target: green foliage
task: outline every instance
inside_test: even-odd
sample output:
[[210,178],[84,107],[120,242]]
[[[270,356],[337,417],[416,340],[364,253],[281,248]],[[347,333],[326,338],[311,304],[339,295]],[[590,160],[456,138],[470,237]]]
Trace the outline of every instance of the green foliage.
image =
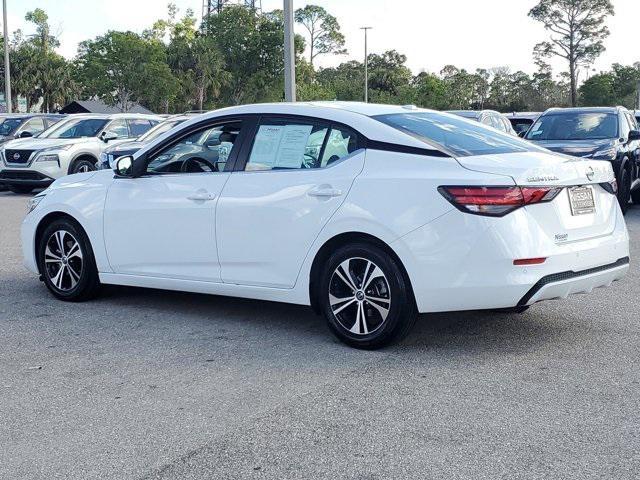
[[315,5],[308,5],[303,8],[297,9],[295,13],[295,21],[301,24],[307,31],[309,38],[309,63],[313,66],[314,60],[317,56],[329,53],[338,54],[347,54],[346,49],[344,49],[345,39],[344,35],[340,31],[340,26],[336,18],[330,14],[322,7]]
[[606,17],[615,13],[611,0],[540,0],[538,4],[530,10],[529,17],[541,22],[550,33],[549,40],[537,44],[534,49],[534,55],[540,59],[556,56],[568,61],[572,106],[577,104],[577,72],[580,67],[589,67],[605,49],[603,40],[609,35],[609,31],[605,24]]
[[[189,9],[182,13],[170,2],[165,18],[158,20],[141,34],[113,31],[81,43],[76,58],[70,63],[55,52],[59,42],[51,33],[46,13],[39,8],[25,16],[35,27],[35,34],[26,38],[18,30],[10,43],[14,99],[19,94],[26,96],[29,108],[42,103],[42,110],[54,110],[72,99],[98,97],[125,110],[137,102],[157,112],[181,112],[194,109],[210,109],[243,103],[283,101],[283,12],[278,10],[262,14],[245,8],[230,6],[209,17],[198,27],[195,13]],[[406,56],[394,50],[369,54],[369,97],[373,103],[411,104],[434,109],[496,109],[504,112],[522,110],[541,111],[552,106],[567,106],[570,102],[570,91],[585,105],[635,105],[637,84],[640,79],[640,62],[632,66],[613,65],[611,71],[592,76],[577,90],[577,74],[603,50],[603,41],[608,33],[603,22],[613,11],[609,0],[540,0],[529,15],[543,23],[550,33],[549,40],[537,46],[535,60],[540,70],[532,75],[520,71],[512,72],[507,68],[479,69],[473,72],[448,64],[438,73],[422,72],[415,76],[406,65]],[[344,40],[337,19],[320,6],[310,5],[296,11],[296,21],[306,29],[308,42],[300,35],[295,36],[297,93],[300,100],[333,100],[362,101],[364,94],[364,64],[353,59],[331,68],[314,68],[313,62],[319,55],[344,52]],[[552,55],[568,56],[571,68],[555,80],[546,59]],[[304,58],[306,42],[310,55]]]

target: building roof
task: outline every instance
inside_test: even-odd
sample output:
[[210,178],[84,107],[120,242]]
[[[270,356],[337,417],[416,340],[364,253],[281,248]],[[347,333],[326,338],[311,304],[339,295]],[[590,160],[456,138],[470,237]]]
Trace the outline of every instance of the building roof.
[[[60,113],[96,113],[107,114],[124,113],[121,109],[117,107],[108,105],[100,100],[77,100],[70,103],[61,109]],[[135,103],[132,108],[126,113],[153,114],[153,112]]]

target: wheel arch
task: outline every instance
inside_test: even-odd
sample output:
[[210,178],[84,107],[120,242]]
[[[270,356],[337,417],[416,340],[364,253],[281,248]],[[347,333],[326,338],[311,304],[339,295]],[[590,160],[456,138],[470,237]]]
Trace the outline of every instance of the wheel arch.
[[52,211],[46,215],[39,221],[35,231],[34,252],[37,267],[40,274],[42,274],[40,263],[38,256],[39,245],[45,230],[50,224],[59,219],[67,219],[72,222],[83,232],[87,239],[90,247],[95,258],[95,251],[91,239],[86,230],[79,221],[70,214],[60,211]]
[[356,243],[368,243],[376,246],[381,249],[395,260],[399,266],[410,290],[410,296],[415,299],[410,277],[399,255],[386,242],[371,234],[357,231],[351,231],[338,234],[326,240],[316,253],[310,269],[309,278],[309,298],[312,309],[318,314],[320,311],[320,304],[317,295],[318,290],[317,285],[322,271],[322,267],[333,251],[345,245]]
[[82,152],[75,155],[69,163],[69,166],[67,170],[67,174],[71,174],[74,168],[75,164],[79,161],[83,160],[87,160],[94,163],[94,164],[98,162],[98,158],[91,153],[86,152]]

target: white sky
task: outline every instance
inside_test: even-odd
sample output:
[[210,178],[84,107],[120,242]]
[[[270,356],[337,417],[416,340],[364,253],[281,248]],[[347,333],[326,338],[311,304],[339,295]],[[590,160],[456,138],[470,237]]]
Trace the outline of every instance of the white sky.
[[[364,46],[363,35],[359,27],[366,25],[375,28],[369,32],[369,47],[371,52],[379,53],[394,48],[408,57],[408,66],[416,73],[423,70],[437,72],[448,63],[472,71],[479,67],[488,68],[506,66],[513,71],[522,70],[530,73],[535,70],[531,54],[533,46],[546,37],[543,27],[527,17],[527,12],[538,0],[293,0],[296,9],[310,3],[322,5],[339,20],[347,40],[348,56],[321,56],[317,63],[322,66],[334,66],[347,59],[362,59]],[[53,31],[61,40],[60,53],[69,58],[74,57],[79,41],[97,36],[109,30],[130,30],[140,33],[157,19],[165,17],[168,0],[7,0],[10,32],[21,27],[27,34],[32,32],[24,20],[25,13],[38,7],[43,8],[49,15]],[[595,65],[596,70],[608,69],[613,62],[631,64],[640,60],[640,0],[612,0],[617,14],[608,21],[611,35],[606,42],[607,50]],[[173,0],[182,11],[190,7],[199,15],[203,0]],[[263,10],[282,8],[281,0],[262,0]],[[564,67],[556,62],[553,67]]]

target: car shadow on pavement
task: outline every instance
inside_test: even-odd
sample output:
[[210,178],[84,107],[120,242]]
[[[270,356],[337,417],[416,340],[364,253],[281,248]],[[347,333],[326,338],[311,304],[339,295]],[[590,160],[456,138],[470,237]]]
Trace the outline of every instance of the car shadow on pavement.
[[[322,317],[314,313],[309,307],[296,305],[239,298],[128,287],[107,286],[98,301],[105,302],[115,302],[120,306],[147,309],[163,313],[154,320],[171,322],[179,315],[182,322],[191,320],[195,324],[209,328],[222,326],[232,335],[248,328],[261,330],[272,335],[286,335],[291,341],[318,342],[322,344],[333,343],[340,347],[347,348],[331,335]],[[420,315],[414,327],[405,340],[382,350],[386,352],[416,350],[443,350],[470,353],[491,352],[495,354],[528,350],[552,341],[558,341],[558,336],[564,336],[563,343],[571,341],[570,328],[553,309],[540,310],[535,306],[523,314],[488,311],[467,311]]]

